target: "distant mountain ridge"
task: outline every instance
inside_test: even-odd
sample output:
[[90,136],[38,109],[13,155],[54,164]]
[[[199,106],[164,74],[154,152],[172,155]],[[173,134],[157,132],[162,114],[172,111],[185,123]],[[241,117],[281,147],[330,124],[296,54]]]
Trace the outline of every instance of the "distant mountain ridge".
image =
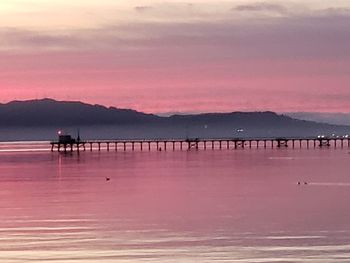
[[288,113],[283,113],[286,115],[296,119],[319,122],[327,123],[337,125],[350,125],[350,113],[343,113],[339,112],[335,113],[331,112],[321,112],[323,113],[315,112],[292,112]]
[[0,105],[0,129],[5,130],[0,136],[0,140],[19,139],[36,139],[51,138],[58,129],[64,128],[68,132],[76,133],[77,128],[82,128],[87,138],[163,138],[204,137],[208,138],[225,137],[246,137],[251,136],[255,137],[274,136],[314,136],[318,134],[346,134],[350,132],[350,127],[295,119],[285,115],[280,115],[273,112],[243,112],[221,113],[209,113],[185,115],[175,115],[168,117],[162,117],[152,114],[148,114],[128,109],[122,109],[88,104],[77,101],[58,101],[51,99],[40,99],[42,100],[15,101]]
[[78,101],[59,101],[51,99],[41,99],[39,100],[14,101],[4,104],[0,104],[0,126],[38,126],[77,125],[113,125],[124,124],[164,123],[175,124],[182,123],[196,125],[232,122],[243,125],[276,124],[315,124],[317,123],[297,120],[287,116],[277,114],[273,112],[243,112],[221,113],[209,113],[182,115],[174,115],[167,117],[162,117],[152,114],[148,114],[130,109],[121,109],[113,107],[107,107],[100,105],[94,105],[85,103]]
[[93,105],[80,102],[70,101],[58,101],[51,99],[43,99],[41,100],[15,101],[4,104],[0,104],[0,126],[6,125],[9,126],[38,126],[77,125],[104,125],[121,123],[140,122],[151,121],[160,118],[154,115],[143,113],[128,109],[118,109],[114,107],[107,108],[107,107],[99,105]]

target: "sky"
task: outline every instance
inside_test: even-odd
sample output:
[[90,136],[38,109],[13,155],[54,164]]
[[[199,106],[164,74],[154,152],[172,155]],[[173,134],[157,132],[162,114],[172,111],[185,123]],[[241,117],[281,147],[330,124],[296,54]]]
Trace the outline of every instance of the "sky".
[[260,111],[269,110],[279,112],[350,112],[350,0],[296,0],[292,1],[212,0],[166,0],[0,0],[0,102],[4,103],[13,100],[39,99],[48,97],[60,100],[75,100],[154,113],[179,112],[209,112]]

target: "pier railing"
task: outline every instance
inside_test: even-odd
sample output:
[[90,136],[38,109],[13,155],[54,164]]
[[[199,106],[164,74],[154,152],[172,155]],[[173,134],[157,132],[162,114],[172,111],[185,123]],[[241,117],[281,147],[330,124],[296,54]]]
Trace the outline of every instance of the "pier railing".
[[88,150],[93,151],[95,150],[99,151],[104,150],[109,151],[113,150],[118,151],[152,150],[162,151],[163,150],[171,150],[214,149],[228,149],[269,147],[272,148],[283,148],[287,147],[298,148],[323,147],[321,148],[334,147],[350,147],[350,140],[347,136],[337,137],[330,137],[318,136],[316,137],[261,137],[257,138],[249,137],[236,138],[238,137],[228,138],[202,138],[168,139],[161,138],[157,139],[127,139],[105,140],[91,140],[68,142],[64,142],[54,141],[50,142],[51,146],[51,151],[57,150],[66,152],[69,151],[84,151]]

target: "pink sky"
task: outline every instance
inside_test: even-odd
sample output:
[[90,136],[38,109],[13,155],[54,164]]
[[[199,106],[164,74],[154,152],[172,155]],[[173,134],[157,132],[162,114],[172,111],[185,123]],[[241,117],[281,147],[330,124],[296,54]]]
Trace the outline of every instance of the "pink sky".
[[59,1],[27,0],[21,1],[3,0],[0,4],[0,14],[2,21],[0,28],[0,102],[48,97],[63,100],[77,100],[155,113],[168,112],[199,112],[249,110],[349,112],[350,84],[350,3],[346,1],[335,1],[330,4],[314,0],[305,5],[302,1],[267,1],[263,2],[245,1],[197,1],[190,4],[177,1],[131,1],[122,5],[109,0],[95,1]]

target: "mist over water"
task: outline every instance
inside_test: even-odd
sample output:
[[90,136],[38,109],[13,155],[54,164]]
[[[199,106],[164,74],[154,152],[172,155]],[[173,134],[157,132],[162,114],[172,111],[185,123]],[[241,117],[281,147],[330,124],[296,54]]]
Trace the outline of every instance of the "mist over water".
[[[350,258],[350,213],[348,206],[350,199],[350,178],[348,174],[349,149],[258,149],[143,152],[83,152],[64,155],[47,151],[12,151],[24,145],[10,145],[0,153],[0,262],[106,262],[348,262]],[[43,148],[44,144],[31,145],[30,149]]]

